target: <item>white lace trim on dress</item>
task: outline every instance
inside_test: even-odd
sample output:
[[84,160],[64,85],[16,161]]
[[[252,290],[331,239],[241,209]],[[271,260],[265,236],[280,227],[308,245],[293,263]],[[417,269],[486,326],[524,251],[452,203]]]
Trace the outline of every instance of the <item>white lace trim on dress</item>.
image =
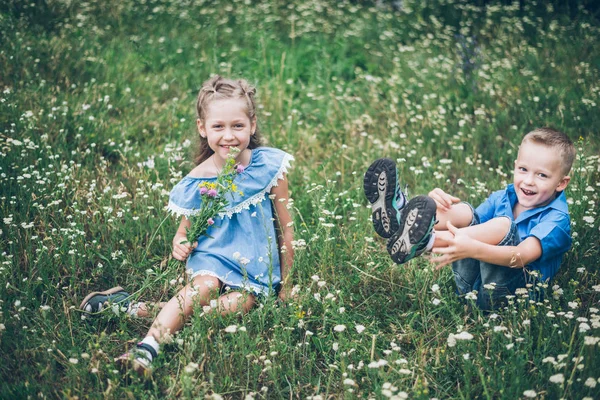
[[[218,213],[220,218],[226,217],[231,218],[235,214],[245,210],[249,209],[251,205],[256,205],[262,202],[267,194],[271,191],[272,188],[278,185],[278,180],[284,179],[284,174],[287,173],[291,162],[295,158],[289,154],[285,154],[280,167],[277,173],[265,188],[256,194],[222,213]],[[186,209],[178,206],[171,201],[169,201],[167,209],[170,213],[179,216],[183,215],[187,217],[193,216],[199,213],[200,209]]]
[[183,215],[184,216],[188,217],[196,215],[200,210],[196,209],[189,209],[183,208],[178,206],[170,200],[167,206],[167,212],[168,210],[171,214],[175,214],[178,217]]

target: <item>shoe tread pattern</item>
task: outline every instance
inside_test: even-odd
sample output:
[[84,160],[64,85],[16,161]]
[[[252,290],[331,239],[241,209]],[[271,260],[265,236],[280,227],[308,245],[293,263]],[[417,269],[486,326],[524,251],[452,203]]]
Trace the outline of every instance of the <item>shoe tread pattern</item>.
[[398,230],[399,226],[397,219],[397,212],[393,206],[393,200],[395,195],[396,183],[397,179],[395,162],[390,159],[384,158],[377,160],[370,166],[365,174],[364,181],[364,191],[367,198],[372,206],[372,220],[374,228],[377,234],[384,238],[390,238],[394,232]]
[[[417,251],[413,252],[413,247],[418,245],[428,233],[432,221],[436,216],[436,205],[434,200],[427,196],[417,196],[410,201],[402,211],[400,222],[400,228],[389,238],[387,249],[393,261],[398,264],[403,264],[421,253]],[[424,249],[415,249],[419,251]]]

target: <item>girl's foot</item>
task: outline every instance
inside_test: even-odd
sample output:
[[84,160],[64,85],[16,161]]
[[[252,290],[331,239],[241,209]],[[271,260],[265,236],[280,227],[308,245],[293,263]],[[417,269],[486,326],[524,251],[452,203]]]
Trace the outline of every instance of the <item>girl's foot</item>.
[[419,255],[426,251],[433,243],[432,238],[433,230],[436,220],[436,204],[434,200],[427,196],[417,196],[409,201],[402,211],[400,223],[400,227],[391,237],[388,242],[387,249],[393,261],[398,264],[402,264]]
[[84,311],[90,313],[96,313],[101,311],[105,308],[107,304],[118,304],[122,307],[128,308],[130,301],[130,294],[121,287],[117,286],[102,292],[92,292],[84,298],[79,308]]
[[382,158],[373,162],[366,172],[364,179],[364,188],[365,194],[372,206],[372,219],[375,231],[379,235],[385,238],[390,238],[399,228],[398,213],[404,206],[406,202],[406,197],[398,185],[397,178],[396,163],[390,159]]
[[134,370],[140,377],[147,377],[151,375],[152,371],[151,361],[157,357],[157,352],[153,347],[145,343],[141,342],[135,345],[136,346],[114,360],[122,371]]

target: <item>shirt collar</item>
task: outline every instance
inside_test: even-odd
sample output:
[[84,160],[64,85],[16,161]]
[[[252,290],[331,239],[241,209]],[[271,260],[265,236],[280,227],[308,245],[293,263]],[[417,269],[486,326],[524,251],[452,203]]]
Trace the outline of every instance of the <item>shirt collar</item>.
[[[544,206],[529,210],[524,211],[522,214],[526,214],[528,216],[534,215],[547,209],[552,208],[556,210],[564,213],[568,213],[568,206],[566,200],[566,196],[563,190],[559,195],[554,198],[550,203]],[[512,209],[513,209],[518,200],[515,189],[514,188],[514,184],[509,184],[506,189],[509,201]]]

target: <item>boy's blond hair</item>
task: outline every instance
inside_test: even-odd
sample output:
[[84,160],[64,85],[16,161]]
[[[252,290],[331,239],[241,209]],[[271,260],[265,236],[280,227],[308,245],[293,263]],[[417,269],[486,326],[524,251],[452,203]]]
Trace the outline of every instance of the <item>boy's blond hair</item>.
[[573,142],[569,139],[565,133],[548,127],[541,127],[543,128],[538,128],[526,134],[520,144],[531,142],[540,144],[557,149],[560,154],[560,158],[562,163],[562,171],[565,176],[569,174],[576,155],[576,151]]

